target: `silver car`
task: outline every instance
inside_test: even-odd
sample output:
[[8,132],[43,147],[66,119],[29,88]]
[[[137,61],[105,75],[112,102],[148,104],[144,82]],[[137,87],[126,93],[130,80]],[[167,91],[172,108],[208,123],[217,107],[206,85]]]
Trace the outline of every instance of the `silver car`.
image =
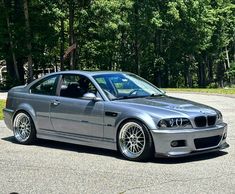
[[4,119],[6,124],[9,129],[13,130],[14,136],[17,142],[23,144],[30,144],[37,138],[47,139],[115,150],[119,150],[124,157],[130,160],[138,161],[145,160],[152,156],[171,157],[185,156],[190,155],[221,150],[230,146],[226,143],[227,129],[227,124],[223,122],[222,116],[221,112],[208,106],[189,101],[167,96],[164,92],[145,80],[134,74],[121,72],[77,71],[65,71],[50,74],[38,79],[26,86],[14,87],[9,91],[6,106],[4,110]]

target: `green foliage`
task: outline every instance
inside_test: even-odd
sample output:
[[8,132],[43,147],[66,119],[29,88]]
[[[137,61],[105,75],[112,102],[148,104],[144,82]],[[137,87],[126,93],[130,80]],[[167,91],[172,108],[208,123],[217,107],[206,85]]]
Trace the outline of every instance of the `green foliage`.
[[231,65],[231,66],[228,72],[230,74],[228,75],[234,78],[235,78],[235,63],[234,61]]
[[[137,0],[116,0],[76,1],[72,0],[66,1],[62,0],[56,1],[34,0],[29,2],[29,10],[31,30],[33,60],[35,73],[37,69],[48,67],[53,64],[59,66],[63,63],[65,69],[69,69],[69,59],[60,62],[61,56],[69,45],[69,3],[73,3],[74,15],[74,23],[73,28],[77,45],[76,56],[76,68],[83,69],[116,70],[130,71],[141,75],[161,87],[206,87],[213,88],[219,86],[223,86],[224,82],[229,83],[235,80],[234,72],[235,16],[235,5],[233,0],[170,0],[166,1],[154,0],[141,1]],[[13,34],[17,61],[19,66],[27,61],[27,54],[22,0],[14,1],[10,0],[5,11],[0,5],[0,13],[8,12],[11,17],[11,30]],[[7,34],[5,15],[1,13],[0,18],[0,59],[10,59],[9,44],[9,38]],[[61,20],[64,22],[64,38],[63,40]],[[64,51],[60,46],[64,44]]]
[[219,87],[217,83],[211,82],[213,83],[211,83],[206,87],[209,88],[218,88]]

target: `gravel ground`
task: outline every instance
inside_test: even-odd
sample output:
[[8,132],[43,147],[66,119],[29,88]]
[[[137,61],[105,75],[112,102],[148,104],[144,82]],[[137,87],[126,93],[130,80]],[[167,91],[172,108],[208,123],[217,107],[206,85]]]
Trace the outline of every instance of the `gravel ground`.
[[11,131],[7,129],[2,121],[0,123],[0,193],[9,193],[13,192],[22,193],[235,193],[235,121],[234,117],[235,103],[235,98],[219,96],[197,94],[169,93],[169,95],[175,96],[192,100],[207,104],[215,107],[222,111],[225,121],[229,124],[228,141],[230,148],[223,152],[177,159],[153,159],[149,162],[141,163],[126,161],[116,152],[107,150],[50,141],[40,140],[34,145],[29,146],[19,145],[14,142]]

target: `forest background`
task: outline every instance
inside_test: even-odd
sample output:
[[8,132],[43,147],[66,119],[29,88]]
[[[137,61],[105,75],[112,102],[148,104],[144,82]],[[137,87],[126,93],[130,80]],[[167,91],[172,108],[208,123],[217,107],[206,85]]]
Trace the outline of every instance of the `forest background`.
[[0,5],[0,62],[6,66],[5,76],[0,85],[3,90],[16,85],[27,83],[38,77],[42,70],[53,67],[55,71],[66,70],[104,70],[127,71],[135,73],[147,79],[159,87],[182,88],[201,88],[234,87],[235,81],[235,0],[229,0],[66,0],[1,0]]

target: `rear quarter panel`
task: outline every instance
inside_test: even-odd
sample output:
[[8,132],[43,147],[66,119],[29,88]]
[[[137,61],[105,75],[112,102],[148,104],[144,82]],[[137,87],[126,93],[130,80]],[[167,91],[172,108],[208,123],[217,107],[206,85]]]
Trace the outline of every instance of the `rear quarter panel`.
[[8,115],[8,117],[11,121],[11,125],[12,124],[14,116],[20,111],[24,111],[28,113],[31,117],[35,125],[36,129],[36,130],[40,128],[51,129],[51,124],[49,120],[49,110],[50,98],[54,98],[42,95],[30,94],[27,87],[14,87],[16,88],[12,88],[8,93],[8,96],[6,108],[13,111],[13,113],[10,119]]

